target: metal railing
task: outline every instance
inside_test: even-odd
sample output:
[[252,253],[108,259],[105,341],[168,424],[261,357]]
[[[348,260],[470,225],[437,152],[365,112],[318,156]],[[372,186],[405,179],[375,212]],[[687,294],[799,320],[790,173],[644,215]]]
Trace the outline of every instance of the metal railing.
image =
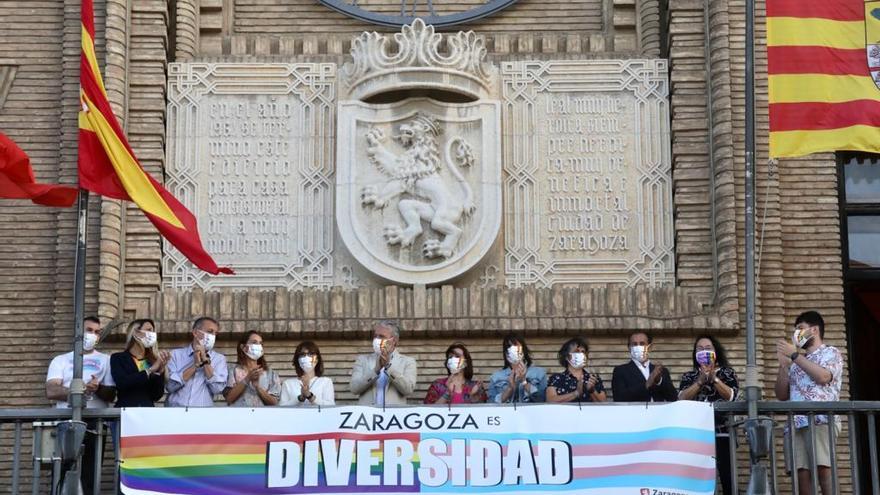
[[[850,479],[853,494],[880,494],[877,417],[880,413],[880,402],[851,401],[847,402],[758,402],[758,411],[760,415],[773,421],[772,438],[779,438],[786,426],[792,427],[795,415],[807,415],[810,419],[810,436],[813,444],[813,418],[817,415],[828,415],[832,423],[838,418],[846,419],[847,450],[849,454],[849,473],[839,470],[839,450],[831,448],[832,494],[840,493],[839,483],[842,476]],[[12,495],[24,493],[38,494],[57,493],[62,470],[61,459],[53,446],[55,441],[53,426],[56,422],[70,420],[70,409],[0,409],[0,438],[4,444],[11,442],[12,457],[0,462],[0,476],[10,476],[2,483],[10,486]],[[119,428],[110,425],[118,424],[120,409],[83,409],[83,419],[94,434],[85,440],[94,442],[95,459],[102,459],[106,437],[110,436],[112,441],[103,462],[81,467],[92,471],[94,481],[92,495],[100,495],[102,478],[111,473],[113,490],[102,493],[116,493],[118,485]],[[741,471],[737,457],[738,447],[748,446],[745,436],[746,430],[741,420],[747,412],[747,402],[720,402],[715,404],[716,412],[725,419],[720,425],[730,439],[730,468],[733,480],[732,493],[736,495],[748,491],[739,481]],[[779,492],[780,475],[785,476],[785,471],[778,469],[782,453],[777,442],[771,440],[769,457],[771,478],[770,485],[773,493],[799,493],[799,485],[795,469],[791,477],[791,491]],[[813,494],[820,494],[815,460],[811,459],[811,482]],[[838,439],[835,428],[828,428],[829,444],[836,447]],[[792,452],[792,436],[786,436],[782,446]],[[601,405],[582,404],[584,410]]]
[[[11,441],[12,457],[0,462],[0,470],[9,472],[9,480],[3,483],[10,487],[12,494],[29,493],[39,495],[58,493],[61,480],[64,474],[55,427],[58,423],[71,419],[71,409],[0,409],[0,437],[5,442]],[[81,466],[82,471],[91,470],[94,489],[84,495],[101,495],[101,483],[105,470],[112,472],[112,487],[118,486],[118,461],[119,429],[115,427],[120,417],[119,409],[109,408],[104,409],[83,409],[82,419],[87,423],[89,432],[85,442],[91,442],[94,449],[94,459],[103,459],[103,462],[94,462],[89,466]],[[111,437],[112,450],[106,459],[104,450],[107,436]],[[30,440],[22,438],[29,433]],[[108,493],[117,493],[115,489]]]
[[[784,435],[785,430],[795,431],[795,416],[802,415],[808,417],[809,450],[816,452],[816,427],[814,419],[819,415],[827,416],[829,424],[840,424],[845,419],[847,434],[847,451],[849,455],[849,477],[853,494],[880,494],[880,478],[878,474],[878,441],[876,419],[880,412],[880,401],[799,402],[758,401],[758,414],[772,422],[769,458],[771,478],[770,483],[773,493],[779,493],[779,475],[787,473],[791,479],[791,493],[800,494],[800,484],[794,464],[794,435]],[[734,495],[747,492],[736,482],[739,478],[736,444],[746,445],[744,423],[739,419],[747,413],[747,402],[715,403],[715,410],[726,418],[723,424],[729,438],[737,440],[729,442]],[[840,468],[837,428],[829,427],[827,431],[830,448],[831,493],[840,494],[840,479],[843,473]],[[809,460],[810,483],[813,494],[820,494],[820,483],[815,457],[810,455]],[[784,470],[777,469],[781,458],[789,458]],[[782,452],[778,451],[779,442],[773,440],[783,434]],[[785,451],[791,454],[786,457]]]

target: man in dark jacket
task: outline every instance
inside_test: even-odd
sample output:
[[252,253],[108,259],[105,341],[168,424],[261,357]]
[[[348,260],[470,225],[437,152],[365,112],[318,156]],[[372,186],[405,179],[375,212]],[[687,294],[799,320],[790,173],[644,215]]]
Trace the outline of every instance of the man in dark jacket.
[[615,402],[671,402],[677,400],[677,392],[668,371],[662,364],[650,362],[649,356],[653,340],[651,336],[644,332],[636,332],[629,337],[628,345],[631,358],[629,362],[615,367],[613,371],[612,384],[613,398]]

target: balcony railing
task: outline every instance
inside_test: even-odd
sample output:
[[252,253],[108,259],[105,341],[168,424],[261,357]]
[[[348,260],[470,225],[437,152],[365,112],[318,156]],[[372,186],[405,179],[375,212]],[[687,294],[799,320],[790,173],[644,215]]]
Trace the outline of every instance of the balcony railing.
[[[844,426],[839,439],[834,428],[828,428],[830,445],[834,446],[831,457],[832,493],[880,494],[877,418],[880,413],[880,402],[851,401],[847,402],[758,402],[759,415],[773,421],[771,448],[768,458],[771,488],[775,494],[799,493],[797,476],[790,476],[784,467],[783,450],[792,448],[790,435],[782,441],[784,427],[793,425],[794,415],[806,415],[811,419],[817,414],[829,415],[831,422],[840,417]],[[0,456],[0,485],[9,486],[13,495],[28,493],[35,495],[57,493],[62,470],[61,461],[54,451],[54,423],[70,419],[70,409],[0,409],[0,445],[5,452],[11,451],[12,455]],[[81,468],[93,472],[94,489],[91,495],[103,493],[117,493],[119,452],[119,409],[84,409],[83,418],[95,434],[85,440],[96,442],[96,459],[103,459],[103,464],[95,463]],[[737,441],[730,442],[730,455],[734,494],[747,493],[749,470],[742,469],[749,463],[746,434],[742,420],[747,411],[746,402],[716,403],[716,410],[724,419],[724,434]],[[820,493],[814,464],[811,482],[814,494]],[[584,414],[589,414],[589,407],[603,407],[614,404],[582,405]]]

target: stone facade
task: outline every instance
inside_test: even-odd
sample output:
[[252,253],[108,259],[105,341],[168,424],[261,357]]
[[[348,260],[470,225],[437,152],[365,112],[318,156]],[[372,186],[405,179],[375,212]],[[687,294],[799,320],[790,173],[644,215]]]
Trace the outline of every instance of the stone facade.
[[[441,353],[451,341],[464,340],[475,354],[477,374],[484,377],[499,364],[498,341],[510,329],[525,333],[541,364],[553,369],[559,343],[568,335],[588,334],[595,368],[607,382],[612,366],[626,360],[624,341],[629,330],[649,329],[659,337],[655,359],[668,365],[674,377],[687,369],[693,335],[706,332],[720,335],[744,381],[744,107],[744,0],[521,0],[502,13],[467,26],[484,37],[488,60],[495,64],[529,61],[661,58],[668,64],[675,287],[565,285],[509,288],[502,283],[502,266],[489,264],[472,273],[469,283],[431,287],[357,283],[360,275],[351,269],[328,289],[163,290],[162,241],[138,209],[109,200],[91,197],[86,309],[105,320],[150,315],[158,320],[163,347],[181,342],[194,315],[217,315],[225,330],[219,348],[231,355],[233,333],[256,327],[266,333],[269,362],[290,376],[289,355],[297,341],[308,338],[319,342],[338,390],[347,390],[347,371],[355,353],[366,351],[368,322],[385,317],[401,318],[407,330],[401,347],[422,362],[418,396],[442,367]],[[346,63],[352,38],[374,28],[330,11],[310,0],[137,0],[96,0],[97,45],[110,100],[143,166],[161,181],[166,170],[167,76],[171,63]],[[826,317],[828,343],[846,349],[836,164],[833,155],[819,155],[772,164],[766,159],[768,120],[763,1],[758,1],[757,87],[759,290],[758,323],[760,376],[765,396],[772,396],[776,340],[787,334],[792,318],[805,309],[818,309]],[[49,358],[70,348],[75,211],[51,209],[0,199],[0,231],[6,240],[0,248],[0,342],[13,358],[0,361],[0,382],[7,390],[1,407],[45,407],[43,384]],[[76,123],[80,30],[78,0],[14,0],[0,3],[0,128],[30,154],[39,180],[71,183],[76,181]],[[104,348],[120,347],[118,332]]]

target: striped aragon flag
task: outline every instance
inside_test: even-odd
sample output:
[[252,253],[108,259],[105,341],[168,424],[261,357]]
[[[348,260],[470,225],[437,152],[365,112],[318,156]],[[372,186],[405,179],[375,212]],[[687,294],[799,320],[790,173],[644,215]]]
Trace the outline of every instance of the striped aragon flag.
[[795,157],[817,152],[831,152],[841,150],[880,152],[880,34],[880,1],[850,0],[766,0],[770,130],[770,157]]
[[83,0],[81,13],[82,31],[81,76],[81,110],[79,114],[79,177],[80,187],[104,196],[136,203],[161,234],[197,267],[211,274],[233,274],[232,269],[218,266],[202,246],[195,216],[169,192],[143,169],[134,154],[121,127],[111,109],[95,54],[93,0]]

